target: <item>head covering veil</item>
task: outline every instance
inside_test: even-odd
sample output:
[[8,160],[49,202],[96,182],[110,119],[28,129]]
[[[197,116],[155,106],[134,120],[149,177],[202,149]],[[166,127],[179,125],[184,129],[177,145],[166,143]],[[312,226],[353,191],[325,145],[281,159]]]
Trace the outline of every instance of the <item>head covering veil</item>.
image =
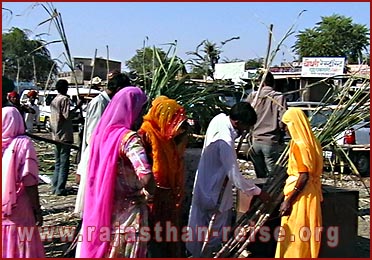
[[[3,218],[11,215],[13,209],[16,205],[18,196],[23,189],[22,178],[30,174],[35,176],[36,179],[38,175],[38,165],[36,152],[30,139],[24,135],[25,131],[24,121],[19,111],[14,107],[3,107],[2,110],[2,184],[2,214]],[[23,168],[19,168],[21,164]]]
[[313,133],[308,119],[302,110],[298,108],[290,108],[283,114],[282,120],[287,126],[291,136],[291,142],[290,146],[293,146],[295,144],[299,147],[304,165],[308,168],[310,176],[316,177],[320,177],[323,169],[323,159],[322,148],[319,142],[316,138]]
[[173,99],[170,99],[164,96],[160,96],[152,101],[152,106],[149,111],[144,117],[144,120],[140,130],[145,132],[152,143],[153,173],[158,186],[175,189],[183,189],[183,166],[181,162],[181,155],[178,151],[173,138],[179,134],[180,127],[187,118],[184,108]]
[[[103,114],[92,135],[92,141],[90,149],[90,158],[88,168],[88,174],[83,217],[83,234],[81,250],[81,257],[86,258],[99,258],[103,257],[108,248],[109,244],[110,236],[104,235],[106,239],[102,239],[102,232],[111,232],[111,214],[113,202],[115,182],[117,171],[117,165],[119,157],[119,148],[123,137],[133,126],[140,114],[143,107],[147,103],[147,98],[145,94],[140,88],[131,86],[118,91],[112,99]],[[91,229],[89,234],[88,228]]]

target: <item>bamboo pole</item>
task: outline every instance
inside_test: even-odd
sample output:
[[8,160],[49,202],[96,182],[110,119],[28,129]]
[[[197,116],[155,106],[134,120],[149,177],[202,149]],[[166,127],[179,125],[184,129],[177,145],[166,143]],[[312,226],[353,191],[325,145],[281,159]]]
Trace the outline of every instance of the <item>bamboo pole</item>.
[[17,62],[17,74],[16,78],[17,88],[17,92],[19,92],[19,81],[20,67],[20,62],[18,57]]
[[106,45],[107,56],[106,60],[107,64],[107,69],[106,82],[108,82],[108,76],[110,71],[109,64],[109,47],[110,46]]
[[[268,45],[265,59],[264,66],[265,71],[263,75],[258,89],[256,95],[253,100],[251,105],[254,109],[256,107],[257,101],[263,85],[263,83],[265,79],[269,68],[267,68],[268,66],[268,61],[270,56],[271,44],[272,38],[273,24],[270,24]],[[244,131],[242,135],[239,140],[238,146],[238,150],[237,151],[239,152],[241,146],[244,139],[249,138],[250,132]]]
[[32,58],[33,66],[34,82],[34,83],[36,87],[37,83],[36,68],[35,57],[33,54]]
[[270,54],[271,46],[272,36],[273,24],[270,24],[269,35],[268,44],[266,56],[264,66],[265,69],[268,69],[268,62]]
[[79,146],[74,145],[74,144],[62,142],[47,138],[43,137],[33,134],[29,133],[25,133],[25,135],[31,138],[39,141],[43,141],[49,143],[57,145],[61,145],[70,146],[72,149],[79,150]]
[[95,52],[93,60],[93,64],[91,74],[90,80],[90,84],[88,92],[88,97],[90,94],[90,93],[92,85],[92,81],[94,74],[96,59],[97,53],[97,49],[95,49]]

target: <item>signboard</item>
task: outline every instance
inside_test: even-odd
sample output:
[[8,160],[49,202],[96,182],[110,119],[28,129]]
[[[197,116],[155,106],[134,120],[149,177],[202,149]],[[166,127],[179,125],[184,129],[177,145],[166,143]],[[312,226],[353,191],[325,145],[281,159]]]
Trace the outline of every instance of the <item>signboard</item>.
[[216,64],[215,67],[214,78],[217,79],[221,79],[226,80],[230,79],[235,83],[239,82],[241,77],[242,77],[245,70],[245,62],[234,62],[232,63],[228,63]]
[[303,57],[302,64],[301,76],[304,77],[330,77],[338,75],[343,75],[344,66],[345,58],[335,57]]

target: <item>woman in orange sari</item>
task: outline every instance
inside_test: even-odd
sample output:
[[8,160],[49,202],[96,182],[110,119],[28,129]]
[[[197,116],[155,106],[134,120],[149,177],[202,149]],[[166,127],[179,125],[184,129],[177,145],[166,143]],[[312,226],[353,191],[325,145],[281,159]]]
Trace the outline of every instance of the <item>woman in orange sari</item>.
[[[161,241],[154,239],[149,243],[149,257],[181,257],[182,252],[180,239],[181,229],[181,202],[184,192],[184,174],[183,155],[186,147],[187,137],[187,119],[184,108],[174,100],[164,96],[159,96],[152,102],[152,106],[147,114],[143,117],[143,123],[139,131],[142,140],[149,157],[152,162],[152,169],[157,187],[155,191],[153,201],[150,205],[149,224],[153,231],[159,225],[164,229],[161,233]],[[178,234],[176,238],[171,236],[167,242],[166,229],[172,226],[176,228]],[[152,233],[152,238],[154,238],[155,233]]]
[[323,169],[323,162],[322,149],[320,143],[315,137],[313,133],[308,119],[302,110],[297,108],[290,108],[284,114],[282,120],[286,125],[287,130],[291,137],[289,152],[288,170],[287,168],[288,177],[285,184],[284,193],[285,198],[280,208],[281,222],[281,228],[278,240],[275,258],[317,258],[319,253],[320,245],[320,229],[322,225],[321,205],[322,197],[320,177]]

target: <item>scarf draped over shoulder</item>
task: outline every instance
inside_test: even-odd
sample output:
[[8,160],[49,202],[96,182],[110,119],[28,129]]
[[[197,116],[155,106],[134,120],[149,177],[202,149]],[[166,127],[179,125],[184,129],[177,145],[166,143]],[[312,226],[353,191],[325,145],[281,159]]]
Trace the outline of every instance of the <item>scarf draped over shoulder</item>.
[[22,178],[32,174],[37,180],[38,172],[37,155],[31,140],[26,136],[24,135],[25,131],[24,121],[23,118],[17,109],[13,107],[4,107],[2,110],[2,187],[2,215],[3,219],[11,215],[12,214],[12,210],[16,205],[18,196],[23,188]]
[[[146,95],[140,88],[130,86],[119,91],[112,99],[104,112],[91,137],[90,158],[88,168],[87,184],[85,197],[82,229],[83,233],[81,252],[81,257],[86,258],[102,258],[107,251],[110,241],[101,239],[102,233],[107,230],[111,230],[111,216],[113,204],[115,182],[117,173],[117,165],[119,158],[119,147],[124,135],[132,129],[142,110],[147,101]],[[88,233],[91,228],[91,234]]]
[[164,96],[158,96],[152,103],[152,105],[148,113],[144,116],[144,120],[140,130],[146,133],[148,139],[150,139],[152,151],[153,169],[154,178],[158,186],[174,189],[183,189],[183,168],[181,156],[183,156],[179,152],[173,138],[180,133],[180,127],[187,119],[185,109],[174,100]]

